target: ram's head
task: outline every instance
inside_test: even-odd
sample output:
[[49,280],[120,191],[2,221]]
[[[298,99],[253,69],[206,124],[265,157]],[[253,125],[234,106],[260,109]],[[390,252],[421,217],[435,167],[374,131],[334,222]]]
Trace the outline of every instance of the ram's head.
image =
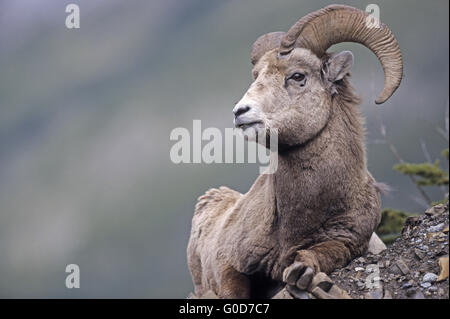
[[347,50],[337,54],[327,54],[327,49],[334,44],[342,42],[356,42],[365,45],[378,57],[384,70],[385,78],[384,88],[376,100],[377,104],[385,103],[401,83],[403,66],[402,57],[398,44],[390,30],[382,23],[372,24],[367,13],[351,7],[340,5],[332,5],[307,15],[298,21],[287,33],[281,32],[270,33],[262,36],[254,43],[251,54],[254,81],[244,96],[233,109],[235,126],[240,128],[247,134],[257,131],[267,133],[273,128],[278,129],[278,137],[280,145],[296,145],[304,143],[315,137],[327,124],[332,113],[335,98],[341,95],[343,103],[350,98],[349,105],[356,100],[347,81],[347,76],[353,63],[353,54]]

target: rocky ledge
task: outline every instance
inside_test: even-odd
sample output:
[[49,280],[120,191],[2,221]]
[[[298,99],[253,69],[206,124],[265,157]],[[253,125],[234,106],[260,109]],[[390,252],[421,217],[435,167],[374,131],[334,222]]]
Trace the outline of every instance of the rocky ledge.
[[349,298],[358,299],[449,299],[449,212],[448,203],[435,206],[427,210],[424,215],[409,217],[406,221],[400,237],[385,250],[378,245],[376,250],[372,249],[365,255],[354,260],[344,268],[336,270],[328,276],[322,273],[316,275],[310,288],[306,292],[290,288],[281,290],[274,298],[281,299]]

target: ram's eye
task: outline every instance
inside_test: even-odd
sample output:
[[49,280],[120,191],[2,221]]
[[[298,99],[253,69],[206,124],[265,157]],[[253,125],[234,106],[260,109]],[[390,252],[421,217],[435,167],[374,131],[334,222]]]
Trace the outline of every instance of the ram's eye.
[[304,80],[305,76],[304,74],[300,73],[296,72],[298,73],[295,73],[289,78],[295,81],[299,82]]

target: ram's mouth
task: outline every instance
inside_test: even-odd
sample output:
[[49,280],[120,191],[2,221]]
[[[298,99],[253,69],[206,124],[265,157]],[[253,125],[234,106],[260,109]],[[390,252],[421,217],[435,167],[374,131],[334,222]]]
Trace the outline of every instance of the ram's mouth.
[[237,127],[243,130],[244,130],[251,127],[256,126],[258,124],[262,124],[262,122],[261,121],[257,121],[255,122],[254,122],[243,124],[238,125]]
[[235,120],[235,127],[240,129],[245,130],[248,128],[258,125],[258,124],[261,125],[263,124],[263,122],[259,120],[255,121],[248,122],[240,121],[239,122],[239,118]]

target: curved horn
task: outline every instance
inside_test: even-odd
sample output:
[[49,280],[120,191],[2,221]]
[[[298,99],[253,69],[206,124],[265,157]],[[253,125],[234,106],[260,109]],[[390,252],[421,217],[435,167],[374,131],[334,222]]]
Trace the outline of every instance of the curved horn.
[[282,39],[285,34],[284,32],[273,32],[261,36],[256,40],[252,47],[251,54],[251,61],[254,66],[260,58],[267,52],[271,50],[275,49],[279,47]]
[[280,47],[280,54],[285,55],[289,53],[296,47],[308,48],[320,57],[324,54],[329,47],[340,42],[356,42],[364,45],[370,49],[378,58],[383,68],[385,80],[384,87],[375,102],[377,104],[384,103],[393,94],[400,84],[403,73],[403,61],[401,52],[398,44],[394,36],[387,26],[380,22],[378,26],[370,24],[369,14],[358,9],[343,5],[332,5],[306,15],[301,19],[286,33],[281,42]]

